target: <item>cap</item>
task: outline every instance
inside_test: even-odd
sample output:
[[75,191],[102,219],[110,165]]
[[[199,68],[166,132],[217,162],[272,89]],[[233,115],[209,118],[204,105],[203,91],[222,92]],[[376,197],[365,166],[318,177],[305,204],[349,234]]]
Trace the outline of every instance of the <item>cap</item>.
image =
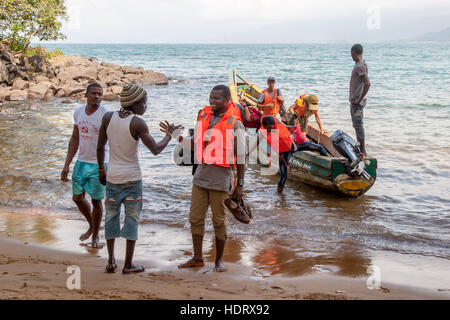
[[310,110],[318,110],[318,106],[319,100],[318,96],[314,95],[307,95],[304,99],[308,104]]
[[267,82],[271,81],[275,81],[275,78],[271,76],[269,78],[268,76]]

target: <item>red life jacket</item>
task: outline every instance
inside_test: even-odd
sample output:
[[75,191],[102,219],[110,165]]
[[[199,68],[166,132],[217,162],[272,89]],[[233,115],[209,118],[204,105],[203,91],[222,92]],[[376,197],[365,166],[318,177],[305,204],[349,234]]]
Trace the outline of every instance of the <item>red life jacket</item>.
[[[213,113],[211,106],[207,106],[203,110],[199,112],[197,122],[198,120],[195,138],[195,147],[197,164],[198,163],[210,164],[225,167],[236,166],[236,155],[234,155],[234,145],[233,128],[234,124],[238,119],[234,114],[237,108],[233,105],[229,104],[228,108],[224,116],[213,128],[210,128],[210,123]],[[205,134],[209,136],[207,140]],[[212,130],[208,132],[209,128]]]
[[[290,132],[289,131],[276,117],[275,120],[275,130],[278,129],[279,141],[279,153],[290,151],[294,140],[293,139]],[[264,128],[263,123],[263,117],[262,116],[261,121],[261,129],[263,129],[264,130],[260,130],[262,137],[266,140],[270,147],[272,147],[272,134],[268,134],[267,130]]]
[[278,96],[278,90],[275,89],[274,96],[273,98],[270,93],[269,94],[268,89],[264,89],[266,90],[263,90],[264,98],[264,103],[262,104],[266,105],[270,103],[274,103],[275,104],[273,108],[264,108],[263,111],[263,115],[270,115],[274,116],[274,117],[278,115],[280,110],[280,106],[277,98]]

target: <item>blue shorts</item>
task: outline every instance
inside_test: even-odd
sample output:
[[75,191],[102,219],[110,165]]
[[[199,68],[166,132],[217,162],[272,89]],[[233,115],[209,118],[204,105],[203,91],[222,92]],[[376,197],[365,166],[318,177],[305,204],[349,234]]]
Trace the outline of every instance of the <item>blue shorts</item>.
[[73,170],[72,181],[72,191],[74,195],[78,195],[82,194],[86,192],[90,195],[92,199],[97,200],[103,200],[105,193],[105,187],[100,182],[98,176],[98,164],[94,164],[78,161],[77,161],[75,165]]
[[[138,225],[143,203],[142,198],[142,180],[139,181],[129,182],[122,184],[113,184],[108,181],[106,185],[105,216],[105,239],[110,240],[120,237],[126,238],[128,240],[138,240]],[[125,218],[122,230],[120,227],[120,213],[122,203],[124,204],[125,214]]]

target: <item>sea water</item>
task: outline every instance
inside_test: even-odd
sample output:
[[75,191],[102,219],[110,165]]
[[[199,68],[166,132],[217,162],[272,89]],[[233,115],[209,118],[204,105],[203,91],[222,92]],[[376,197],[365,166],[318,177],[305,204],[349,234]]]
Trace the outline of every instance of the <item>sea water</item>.
[[[250,167],[246,174],[245,197],[252,207],[255,217],[250,225],[239,224],[231,215],[228,220],[230,237],[236,239],[241,251],[256,253],[249,258],[253,264],[270,265],[272,257],[278,261],[276,272],[310,270],[321,263],[339,265],[339,258],[348,254],[360,268],[357,272],[364,273],[369,251],[380,250],[450,259],[450,72],[450,43],[376,43],[364,45],[364,58],[368,65],[371,85],[364,114],[367,152],[378,159],[377,181],[366,194],[356,199],[341,196],[291,180],[287,182],[283,196],[276,193],[277,176],[261,176],[258,168]],[[83,44],[45,45],[51,49],[60,48],[68,55],[94,56],[97,60],[152,69],[164,73],[173,80],[166,86],[148,86],[149,99],[147,113],[143,116],[156,140],[163,138],[158,126],[159,121],[166,120],[192,129],[199,110],[207,104],[211,88],[218,84],[227,84],[227,65],[231,61],[247,79],[264,89],[267,76],[273,76],[289,107],[302,92],[319,95],[319,112],[325,129],[332,131],[342,129],[353,136],[348,98],[350,75],[354,64],[350,55],[351,44],[233,45]],[[5,209],[18,208],[39,210],[46,215],[54,214],[65,219],[82,219],[71,199],[71,184],[61,183],[60,176],[73,126],[73,111],[80,103],[62,104],[60,99],[45,103],[37,102],[40,111],[29,111],[24,115],[0,115],[0,207]],[[140,154],[143,177],[144,208],[141,217],[141,246],[153,235],[145,225],[159,225],[175,232],[189,232],[188,217],[192,184],[191,167],[177,167],[172,161],[173,141],[164,152],[155,158],[142,144]],[[105,103],[108,109],[119,110],[119,102]],[[207,233],[213,235],[211,222],[208,217]],[[258,241],[265,242],[264,246],[257,246]]]

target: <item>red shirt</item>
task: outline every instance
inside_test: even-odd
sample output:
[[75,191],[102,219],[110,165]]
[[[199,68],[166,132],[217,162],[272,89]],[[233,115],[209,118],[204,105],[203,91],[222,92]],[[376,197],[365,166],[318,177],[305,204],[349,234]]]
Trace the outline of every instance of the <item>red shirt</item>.
[[294,135],[294,140],[296,143],[297,144],[302,144],[306,142],[306,136],[304,134],[301,130],[300,126],[297,124],[295,129],[293,133]]

